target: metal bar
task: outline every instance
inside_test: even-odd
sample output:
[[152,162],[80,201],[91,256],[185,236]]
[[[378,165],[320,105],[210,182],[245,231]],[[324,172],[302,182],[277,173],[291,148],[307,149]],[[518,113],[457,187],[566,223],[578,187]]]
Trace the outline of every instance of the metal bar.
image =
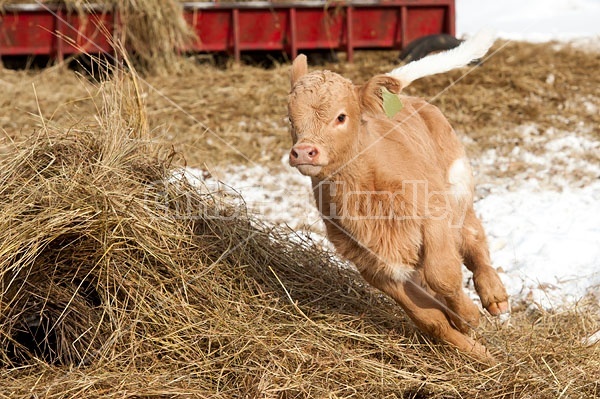
[[353,24],[352,20],[353,14],[353,7],[348,5],[346,12],[346,31],[347,41],[346,45],[347,59],[348,62],[353,62],[353,50],[354,46],[353,37]]
[[[218,9],[237,8],[241,9],[256,8],[322,8],[333,5],[331,0],[307,0],[305,1],[278,2],[268,1],[252,1],[238,2],[232,1],[224,2],[220,1],[204,2],[185,2],[181,3],[184,9],[208,9],[213,8]],[[453,0],[390,0],[383,2],[379,0],[348,0],[339,4],[356,7],[368,7],[372,6],[383,7],[395,7],[403,5],[411,6],[437,6],[450,4]]]
[[[0,12],[32,12],[45,11],[49,10],[55,12],[56,12],[64,7],[60,4],[46,4],[23,3],[19,4],[8,4],[0,6]],[[92,11],[106,11],[107,9],[104,5],[100,4],[93,3],[91,4],[85,3],[81,5],[83,11],[87,12]]]
[[233,36],[234,58],[236,63],[239,63],[241,59],[240,40],[239,13],[239,9],[232,9],[232,21],[233,25],[232,28],[233,32]]
[[447,7],[446,18],[446,26],[447,30],[450,35],[454,36],[456,35],[455,18],[455,11],[456,13],[455,6],[455,1],[450,1]]
[[114,60],[116,65],[120,68],[123,66],[123,55],[119,47],[123,46],[123,33],[120,14],[118,10],[118,6],[116,4],[111,7],[112,9],[112,37],[109,42],[112,47]]
[[296,58],[298,54],[297,37],[296,8],[293,7],[289,9],[290,39],[291,53],[292,60]]
[[407,19],[408,21],[407,14],[408,14],[407,10],[407,6],[403,5],[405,6],[401,6],[400,15],[400,21],[401,43],[401,48],[403,48],[408,44],[407,37]]
[[64,44],[65,36],[64,27],[65,13],[63,8],[59,8],[56,12],[54,18],[54,28],[55,26],[53,42],[55,42],[56,46],[55,50],[56,58],[59,63],[64,63]]
[[399,47],[402,48],[402,34],[401,29],[402,25],[401,12],[401,8],[397,8],[396,11],[396,24],[393,41],[394,41],[394,48],[397,48],[397,46],[401,46]]
[[[324,7],[332,4],[330,0],[309,0],[305,1],[299,1],[279,3],[270,1],[226,2],[217,1],[207,2],[185,2],[181,3],[184,9],[212,9],[237,8],[241,9],[248,8],[305,8]],[[355,7],[366,7],[370,6],[385,7],[396,7],[404,5],[414,7],[443,6],[443,5],[450,6],[454,4],[454,0],[428,0],[424,1],[406,0],[392,0],[381,2],[378,0],[351,0],[341,3]],[[61,5],[51,4],[34,4],[24,3],[22,4],[8,4],[0,6],[0,10],[5,12],[34,11],[41,11],[49,9],[55,12]],[[95,11],[104,11],[108,8],[102,4],[94,3],[86,4],[82,5],[84,11],[92,10]]]

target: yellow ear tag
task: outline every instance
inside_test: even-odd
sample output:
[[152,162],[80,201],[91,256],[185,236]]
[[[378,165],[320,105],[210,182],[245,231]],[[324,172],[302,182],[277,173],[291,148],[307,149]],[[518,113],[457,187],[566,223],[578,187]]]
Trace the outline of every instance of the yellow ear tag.
[[390,92],[385,86],[380,89],[382,90],[383,108],[386,114],[390,119],[394,117],[396,113],[398,113],[403,107],[402,103],[398,96]]

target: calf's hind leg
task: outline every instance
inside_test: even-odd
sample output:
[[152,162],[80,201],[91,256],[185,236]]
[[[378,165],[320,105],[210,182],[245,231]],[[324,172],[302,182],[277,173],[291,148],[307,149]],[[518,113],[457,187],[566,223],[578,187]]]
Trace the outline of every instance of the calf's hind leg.
[[438,300],[422,286],[420,279],[416,273],[412,279],[401,283],[393,280],[378,281],[377,287],[392,297],[404,310],[417,326],[419,329],[433,337],[441,340],[454,346],[461,351],[486,362],[493,361],[493,358],[484,346],[476,342],[453,327],[444,308],[444,304]]
[[479,321],[479,309],[466,294],[463,289],[462,270],[462,260],[459,254],[450,228],[445,220],[436,220],[430,219],[423,224],[423,242],[421,262],[422,268],[422,273],[424,280],[429,287],[443,298],[448,306],[447,313],[457,328],[461,331],[466,333],[469,329],[477,326]]
[[463,257],[465,265],[473,274],[474,285],[485,309],[491,314],[496,316],[509,311],[508,296],[506,290],[495,269],[491,266],[491,262],[489,252],[486,236],[480,221],[471,207],[466,213],[464,223],[461,230],[463,238],[461,253]]

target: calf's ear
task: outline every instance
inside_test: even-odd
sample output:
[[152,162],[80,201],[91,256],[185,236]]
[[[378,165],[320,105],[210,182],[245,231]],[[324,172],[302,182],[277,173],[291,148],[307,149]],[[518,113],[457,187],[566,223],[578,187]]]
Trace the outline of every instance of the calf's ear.
[[307,57],[303,54],[299,54],[293,62],[291,72],[291,88],[293,88],[298,79],[305,75],[308,71],[307,62]]
[[377,75],[373,77],[363,85],[358,88],[358,94],[362,112],[380,113],[383,112],[383,107],[382,88],[385,87],[392,93],[397,94],[401,93],[402,85],[399,80],[387,75]]

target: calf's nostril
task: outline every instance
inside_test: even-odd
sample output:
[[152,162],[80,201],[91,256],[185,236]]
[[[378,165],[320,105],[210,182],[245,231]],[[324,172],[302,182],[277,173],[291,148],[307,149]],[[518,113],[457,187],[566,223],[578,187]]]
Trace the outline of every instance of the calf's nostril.
[[319,157],[320,151],[316,146],[304,144],[296,145],[290,150],[289,157],[290,161],[293,167],[298,164],[311,164],[315,162]]

